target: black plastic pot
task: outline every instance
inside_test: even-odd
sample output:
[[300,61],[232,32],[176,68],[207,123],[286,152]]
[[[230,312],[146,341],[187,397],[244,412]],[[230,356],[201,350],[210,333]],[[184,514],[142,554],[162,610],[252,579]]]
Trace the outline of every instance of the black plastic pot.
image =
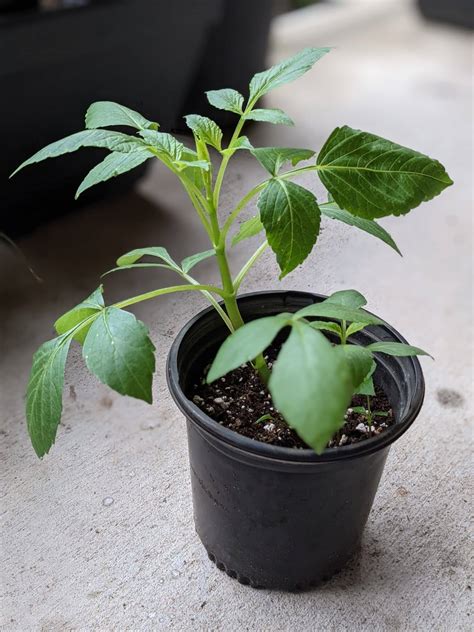
[[[379,357],[375,381],[383,387],[393,407],[396,423],[381,435],[357,444],[328,449],[320,456],[309,450],[298,450],[265,444],[242,436],[220,425],[205,414],[188,398],[194,385],[228,333],[216,312],[211,307],[201,312],[182,329],[172,346],[168,359],[167,376],[171,394],[187,420],[194,513],[196,530],[212,561],[229,575],[251,586],[294,590],[303,589],[324,580],[343,567],[357,549],[368,517],[391,444],[409,427],[419,413],[424,398],[424,382],[420,364],[416,358]],[[282,291],[243,295],[238,304],[245,321],[285,311],[292,312],[327,297],[310,293]],[[355,336],[360,343],[391,340],[405,342],[401,335],[388,325],[371,327]]]

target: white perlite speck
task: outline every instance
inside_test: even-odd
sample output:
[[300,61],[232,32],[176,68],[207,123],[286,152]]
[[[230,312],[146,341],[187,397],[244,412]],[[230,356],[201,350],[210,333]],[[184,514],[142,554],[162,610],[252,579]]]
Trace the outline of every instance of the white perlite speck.
[[357,425],[356,430],[359,430],[357,431],[365,433],[367,432],[367,428],[362,422]]

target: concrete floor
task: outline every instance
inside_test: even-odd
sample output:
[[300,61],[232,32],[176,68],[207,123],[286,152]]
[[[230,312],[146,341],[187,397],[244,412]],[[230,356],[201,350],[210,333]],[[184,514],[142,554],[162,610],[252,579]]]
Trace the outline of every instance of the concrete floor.
[[[338,47],[315,70],[297,83],[273,93],[268,103],[283,108],[298,122],[295,130],[263,126],[252,131],[254,144],[319,147],[335,125],[346,124],[378,133],[441,159],[456,185],[405,218],[383,220],[403,251],[403,259],[376,240],[341,225],[327,224],[310,261],[279,284],[272,254],[267,256],[249,278],[245,290],[283,287],[327,292],[355,286],[369,298],[369,306],[437,359],[423,361],[427,384],[426,402],[417,422],[394,446],[368,523],[360,555],[345,571],[318,589],[300,595],[254,590],[229,579],[209,562],[193,530],[184,422],[167,392],[163,372],[166,354],[175,332],[205,303],[196,295],[170,297],[138,307],[136,313],[149,325],[158,353],[153,406],[120,397],[88,376],[75,348],[67,369],[63,420],[53,452],[40,462],[30,447],[24,422],[23,397],[32,351],[52,334],[53,319],[95,289],[100,273],[112,266],[116,257],[132,247],[165,244],[176,258],[208,247],[184,197],[174,181],[158,167],[141,183],[137,192],[60,219],[19,243],[45,281],[38,286],[7,248],[0,253],[2,327],[1,352],[1,442],[4,482],[2,494],[1,629],[7,631],[213,630],[217,631],[470,630],[469,529],[469,418],[472,414],[470,333],[472,329],[470,143],[470,37],[460,30],[425,24],[402,4],[349,33],[347,28],[293,38],[297,47],[315,42]],[[165,274],[145,271],[141,274],[125,272],[106,281],[107,299],[124,297],[168,282]],[[251,158],[240,152],[225,190],[224,201],[227,208],[262,174]],[[274,44],[274,58],[292,41],[280,22]],[[236,269],[256,245],[248,242],[231,256]],[[201,279],[217,280],[209,261],[200,266]],[[311,176],[302,180],[313,187]]]

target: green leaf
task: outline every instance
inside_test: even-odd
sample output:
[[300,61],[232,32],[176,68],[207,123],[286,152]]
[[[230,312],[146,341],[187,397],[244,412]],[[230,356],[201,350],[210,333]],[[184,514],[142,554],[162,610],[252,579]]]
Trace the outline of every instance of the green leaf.
[[26,396],[26,416],[29,435],[35,452],[40,458],[48,453],[55,440],[58,425],[60,421],[62,410],[62,395],[64,380],[65,365],[70,344],[72,339],[70,335],[64,335],[49,341],[39,347],[34,356]]
[[342,330],[340,326],[336,323],[325,321],[311,321],[309,324],[313,329],[329,331],[335,333],[340,339],[342,336]]
[[251,152],[260,163],[271,175],[276,176],[282,167],[286,162],[290,162],[294,166],[303,160],[308,160],[313,156],[315,152],[307,149],[292,148],[266,147],[264,148],[257,148],[251,149]]
[[300,310],[294,314],[293,318],[297,320],[301,318],[314,317],[324,317],[333,319],[344,320],[351,322],[363,323],[367,325],[372,324],[383,324],[383,321],[377,317],[364,311],[365,310],[348,307],[325,300],[325,301],[308,306]]
[[173,162],[181,160],[183,152],[186,148],[183,144],[170,134],[156,131],[144,130],[140,132],[140,134],[146,143],[154,149],[168,158]]
[[[61,335],[68,332],[80,323],[97,314],[105,307],[103,296],[103,287],[101,284],[90,296],[60,317],[56,321],[54,325],[56,332]],[[90,324],[85,326],[72,336],[73,338],[82,344],[92,323],[92,320]]]
[[162,260],[167,264],[175,269],[179,267],[169,254],[165,247],[146,247],[144,248],[135,249],[118,258],[116,262],[119,267],[132,265],[133,264],[144,256],[148,256],[155,257]]
[[264,122],[268,122],[273,124],[277,124],[290,126],[294,126],[294,122],[285,112],[280,109],[254,109],[245,116],[246,120],[251,120]]
[[139,113],[135,111],[117,103],[108,101],[100,101],[91,104],[86,113],[85,120],[85,125],[87,129],[91,129],[110,126],[129,126],[139,130],[148,129],[158,129],[158,124],[148,120]]
[[251,321],[238,329],[227,338],[219,349],[207,376],[207,382],[211,383],[231,371],[248,362],[253,360],[268,347],[279,332],[290,320],[290,314],[283,313],[275,316],[266,317]]
[[260,233],[264,228],[259,216],[255,216],[244,222],[240,224],[238,232],[234,236],[232,240],[232,246],[234,246],[241,241],[252,237]]
[[[203,190],[205,186],[203,171],[208,171],[209,167],[207,169],[194,167],[190,164],[189,166],[182,169],[182,173],[193,183],[196,185],[199,190]],[[197,152],[184,146],[183,147],[180,162],[183,163],[190,163],[205,162],[198,160]]]
[[178,170],[182,171],[188,168],[193,169],[200,169],[205,171],[209,171],[210,167],[210,163],[204,160],[198,160],[190,161],[184,160],[180,160],[175,163],[176,167],[177,165]]
[[206,94],[208,100],[211,105],[218,109],[230,111],[238,114],[242,114],[242,110],[244,98],[239,92],[233,89],[222,89],[218,90],[207,91]]
[[197,253],[186,258],[181,262],[181,267],[183,272],[187,273],[196,265],[200,262],[212,256],[215,256],[215,250],[214,249],[198,253]]
[[373,375],[375,371],[377,366],[375,361],[373,361],[369,372],[364,381],[358,386],[357,390],[357,394],[366,395],[371,397],[375,396],[375,391],[373,379]]
[[311,69],[315,62],[329,52],[330,48],[305,48],[292,57],[281,62],[262,72],[255,74],[250,83],[250,94],[249,103],[255,103],[262,96],[272,90],[280,86],[295,80]]
[[152,403],[152,380],[155,367],[154,346],[149,338],[146,326],[131,313],[114,307],[106,307],[91,326],[83,345],[83,354],[87,367],[94,374],[103,382],[122,395],[128,395]]
[[366,327],[366,323],[351,323],[347,328],[346,333],[346,337],[348,337],[362,330]]
[[344,417],[352,392],[352,383],[347,361],[321,333],[300,322],[295,322],[288,340],[283,345],[280,353],[274,365],[269,382],[269,389],[276,407],[291,427],[295,429],[299,436],[318,453],[322,452],[333,435],[344,423]]
[[324,302],[336,303],[336,304],[351,308],[358,308],[363,306],[367,304],[367,300],[365,298],[360,292],[350,289],[352,290],[344,290],[335,292],[328,297]]
[[366,379],[372,375],[372,366],[374,363],[371,352],[364,347],[357,345],[345,344],[337,347],[344,356],[348,364],[351,376],[354,392],[357,392],[359,387],[364,383]]
[[382,353],[393,356],[406,357],[408,356],[425,355],[432,357],[429,353],[419,348],[404,343],[390,342],[377,342],[369,345],[366,348],[374,353]]
[[219,151],[221,151],[221,146],[223,134],[222,131],[216,123],[209,118],[194,114],[192,115],[188,115],[184,117],[187,125],[199,139],[205,143],[214,147]]
[[320,222],[320,215],[318,205],[315,197],[311,192],[296,184],[278,179],[271,179],[259,197],[258,204],[261,220],[265,228],[266,235],[270,246],[275,253],[281,270],[280,279],[290,272],[304,261],[311,251],[316,241],[319,232]]
[[118,132],[105,130],[86,130],[74,134],[57,141],[46,146],[20,165],[11,175],[10,178],[23,168],[28,165],[75,151],[82,147],[95,147],[108,149],[112,151],[125,153],[132,152],[144,147],[144,143],[141,139]]
[[345,126],[335,129],[319,153],[317,160],[320,179],[332,195],[338,206],[358,216],[371,219],[384,216],[404,214],[424,201],[430,200],[452,183],[443,166],[437,161],[415,151],[372,134]]
[[400,250],[391,236],[383,227],[373,220],[358,217],[343,209],[339,208],[335,202],[330,202],[326,203],[320,204],[321,213],[325,216],[342,222],[350,226],[353,226],[379,239],[388,245],[401,255]]
[[221,150],[221,154],[224,156],[229,154],[233,154],[237,150],[241,149],[250,150],[254,149],[249,140],[246,136],[241,136],[235,140],[225,149]]
[[113,152],[107,155],[104,160],[94,167],[86,176],[76,191],[75,200],[87,189],[101,182],[103,182],[127,172],[139,166],[154,156],[146,150],[142,150],[125,154],[117,152]]

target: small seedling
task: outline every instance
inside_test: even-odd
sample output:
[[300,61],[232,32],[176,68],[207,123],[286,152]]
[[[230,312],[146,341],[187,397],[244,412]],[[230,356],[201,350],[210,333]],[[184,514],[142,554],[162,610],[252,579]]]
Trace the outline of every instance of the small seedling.
[[[122,105],[106,101],[92,103],[85,116],[86,129],[45,147],[18,168],[90,146],[110,151],[103,161],[91,170],[79,186],[76,197],[89,188],[128,171],[154,158],[179,179],[209,239],[210,249],[187,257],[178,264],[163,246],[140,247],[120,257],[114,270],[164,268],[174,272],[182,282],[105,305],[102,286],[55,322],[57,337],[43,344],[35,354],[27,392],[26,412],[29,432],[35,452],[42,458],[54,443],[61,414],[65,363],[73,339],[83,345],[83,358],[89,370],[116,391],[151,403],[155,348],[145,326],[126,308],[165,294],[193,291],[201,292],[220,315],[232,335],[223,345],[208,375],[211,381],[245,362],[252,361],[263,383],[267,384],[279,411],[305,442],[320,453],[341,423],[351,396],[373,369],[373,351],[390,353],[384,342],[359,350],[347,340],[360,327],[381,322],[358,307],[343,302],[355,293],[336,296],[293,314],[281,314],[244,325],[237,299],[240,288],[250,269],[269,247],[274,253],[283,278],[306,260],[318,238],[322,217],[339,221],[371,234],[399,252],[397,245],[376,220],[389,215],[403,215],[424,201],[431,199],[453,183],[442,165],[434,159],[373,134],[345,126],[335,128],[320,150],[289,147],[254,147],[242,131],[248,120],[293,126],[291,118],[281,110],[257,107],[263,95],[301,76],[329,52],[329,48],[308,48],[251,78],[248,97],[230,88],[206,92],[209,104],[237,115],[237,123],[229,143],[225,145],[221,128],[209,118],[193,114],[184,117],[195,139],[191,148],[170,134],[159,131],[159,124]],[[231,157],[239,151],[250,152],[264,176],[232,209],[222,208],[221,191]],[[265,233],[263,240],[235,277],[229,267],[228,249],[244,239]],[[198,263],[213,256],[221,279],[221,285],[201,283],[191,272]],[[271,372],[262,353],[280,330],[291,326],[291,333],[283,347]],[[318,200],[313,192],[293,181],[303,174],[317,174],[328,193],[327,201]],[[256,198],[258,212],[234,231],[237,218]],[[332,346],[321,330],[328,329],[339,336],[342,348]],[[105,129],[115,126],[132,128],[131,134]],[[337,319],[338,323],[311,322],[312,318]]]
[[389,417],[389,411],[371,411],[371,397],[367,395],[367,403],[366,407],[360,406],[352,407],[352,411],[359,414],[364,417],[366,422],[369,427],[371,427],[375,417]]

